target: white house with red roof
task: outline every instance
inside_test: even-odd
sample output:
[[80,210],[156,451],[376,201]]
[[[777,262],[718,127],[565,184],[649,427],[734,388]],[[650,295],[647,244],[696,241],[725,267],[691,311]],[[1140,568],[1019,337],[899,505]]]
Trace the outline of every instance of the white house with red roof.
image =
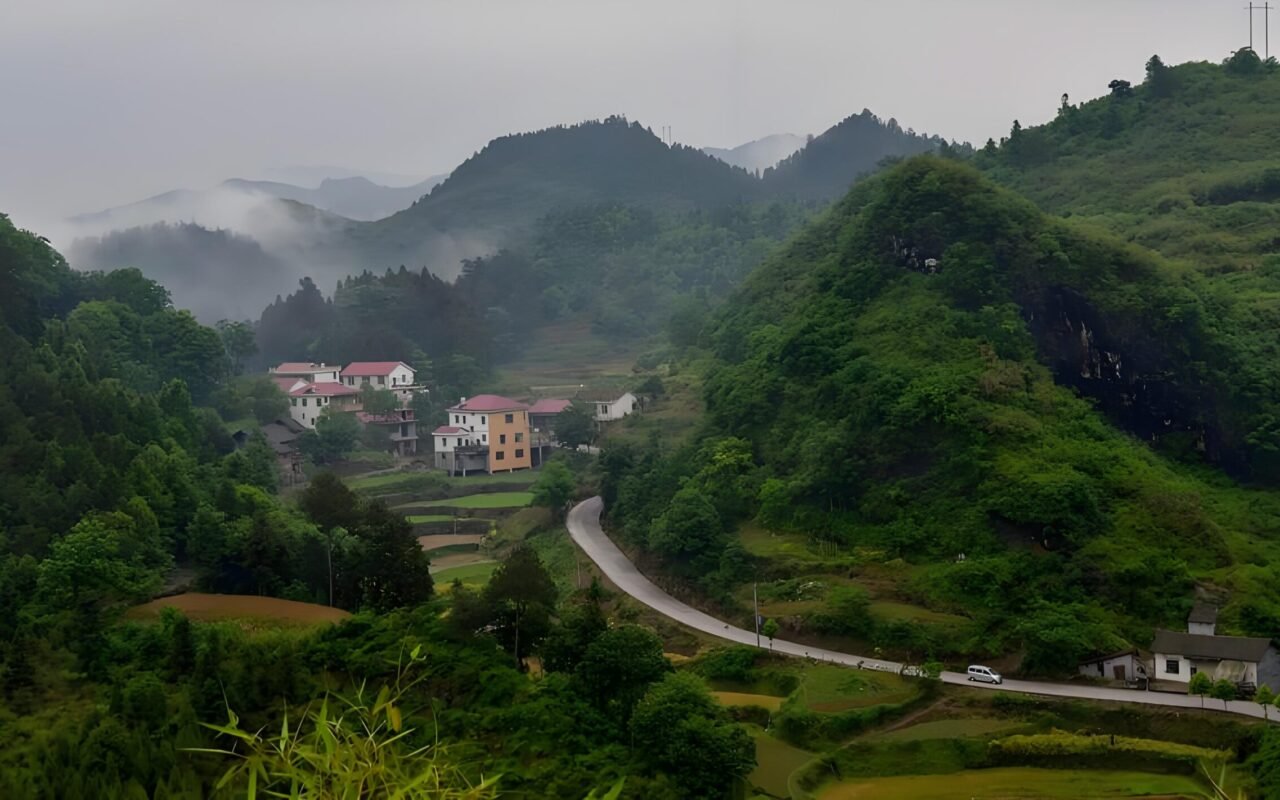
[[352,362],[341,370],[341,382],[350,387],[361,388],[367,384],[376,388],[393,390],[399,388],[414,386],[415,372],[409,365],[399,361],[383,361],[381,362]]
[[326,409],[333,408],[339,411],[353,411],[358,409],[358,390],[335,381],[315,383],[305,383],[296,386],[288,392],[290,403],[290,417],[310,429],[314,429],[317,419]]
[[293,378],[312,383],[339,382],[340,367],[322,363],[308,362],[284,362],[268,369],[270,377],[279,379]]

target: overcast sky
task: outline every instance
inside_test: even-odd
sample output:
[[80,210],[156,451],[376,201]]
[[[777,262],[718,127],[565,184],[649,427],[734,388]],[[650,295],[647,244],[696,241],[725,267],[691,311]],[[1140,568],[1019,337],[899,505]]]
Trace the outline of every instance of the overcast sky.
[[[914,129],[977,142],[1006,133],[1013,118],[1032,125],[1050,119],[1064,90],[1074,101],[1099,95],[1114,76],[1139,81],[1146,57],[1157,52],[1169,63],[1220,59],[1248,40],[1247,15],[1237,0],[776,0],[767,3],[742,0],[509,0],[0,0],[0,73],[4,78],[0,139],[0,209],[24,224],[127,202],[173,188],[202,188],[232,176],[257,177],[273,166],[325,164],[417,176],[446,172],[497,135],[620,113],[655,128],[670,124],[677,140],[694,145],[732,146],[774,132],[817,133],[863,106]],[[1262,16],[1256,16],[1260,52]]]

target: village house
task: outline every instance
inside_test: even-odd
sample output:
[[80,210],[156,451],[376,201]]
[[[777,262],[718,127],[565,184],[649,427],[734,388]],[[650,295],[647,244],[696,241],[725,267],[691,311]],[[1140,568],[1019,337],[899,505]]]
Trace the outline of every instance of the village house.
[[292,419],[309,429],[314,429],[318,418],[327,409],[332,408],[338,411],[359,411],[357,389],[336,382],[308,383],[297,386],[289,392],[290,414]]
[[638,410],[640,406],[639,400],[636,395],[629,391],[613,391],[606,390],[584,392],[578,398],[591,406],[594,422],[603,423],[618,420]]
[[1199,672],[1205,672],[1214,680],[1228,680],[1248,691],[1258,684],[1258,666],[1270,648],[1270,640],[1266,638],[1223,636],[1215,634],[1217,612],[1215,608],[1197,605],[1188,618],[1188,632],[1156,630],[1152,646],[1154,664],[1153,679],[1186,684]]
[[[302,468],[303,459],[298,446],[298,440],[306,428],[291,418],[283,417],[258,427],[274,454],[281,480],[284,485],[291,485],[305,480]],[[244,447],[250,442],[252,435],[248,430],[240,429],[231,435],[237,449]]]
[[1078,668],[1079,675],[1125,682],[1141,681],[1147,677],[1147,670],[1139,650],[1133,648],[1124,651],[1094,656],[1080,662]]
[[542,399],[535,402],[528,410],[531,427],[534,433],[540,433],[546,436],[549,441],[556,442],[554,427],[556,417],[562,412],[571,406],[571,401],[566,399]]
[[417,454],[417,423],[412,409],[401,408],[382,415],[376,415],[361,411],[356,412],[357,419],[367,427],[371,426],[386,432],[389,450],[402,457]]
[[549,440],[541,434],[535,437],[530,425],[528,406],[515,400],[497,395],[487,394],[462,399],[457,405],[447,409],[448,423],[434,430],[435,466],[454,474],[465,474],[475,471],[494,473],[530,468],[541,463],[544,455],[542,449],[549,446]]

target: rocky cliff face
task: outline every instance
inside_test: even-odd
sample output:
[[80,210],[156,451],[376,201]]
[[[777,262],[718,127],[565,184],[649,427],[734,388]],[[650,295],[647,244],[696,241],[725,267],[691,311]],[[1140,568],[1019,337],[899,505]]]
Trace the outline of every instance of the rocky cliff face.
[[1245,455],[1237,449],[1223,420],[1217,416],[1218,392],[1195,378],[1167,350],[1167,346],[1131,320],[1101,314],[1089,299],[1073,289],[1052,285],[1018,299],[1028,326],[1037,341],[1043,361],[1051,367],[1057,381],[1096,401],[1099,408],[1118,425],[1152,444],[1161,444],[1176,436],[1181,448],[1191,447],[1207,460],[1235,473],[1245,470]]

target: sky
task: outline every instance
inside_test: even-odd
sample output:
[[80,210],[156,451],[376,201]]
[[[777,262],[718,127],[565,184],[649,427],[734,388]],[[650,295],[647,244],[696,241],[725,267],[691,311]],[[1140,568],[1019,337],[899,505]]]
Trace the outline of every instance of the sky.
[[[913,129],[977,143],[1006,134],[1014,118],[1027,125],[1049,120],[1066,91],[1074,102],[1103,94],[1114,77],[1140,82],[1147,57],[1156,52],[1169,64],[1192,60],[1220,60],[1248,41],[1247,12],[1234,0],[774,0],[209,0],[0,0],[0,75],[4,75],[4,115],[0,119],[0,211],[25,226],[124,203],[175,188],[203,189],[229,177],[263,177],[271,168],[317,164],[420,177],[449,171],[495,136],[622,113],[657,130],[669,124],[676,140],[696,146],[731,146],[773,133],[817,133],[864,107]],[[1257,50],[1262,51],[1262,13],[1256,16]]]

